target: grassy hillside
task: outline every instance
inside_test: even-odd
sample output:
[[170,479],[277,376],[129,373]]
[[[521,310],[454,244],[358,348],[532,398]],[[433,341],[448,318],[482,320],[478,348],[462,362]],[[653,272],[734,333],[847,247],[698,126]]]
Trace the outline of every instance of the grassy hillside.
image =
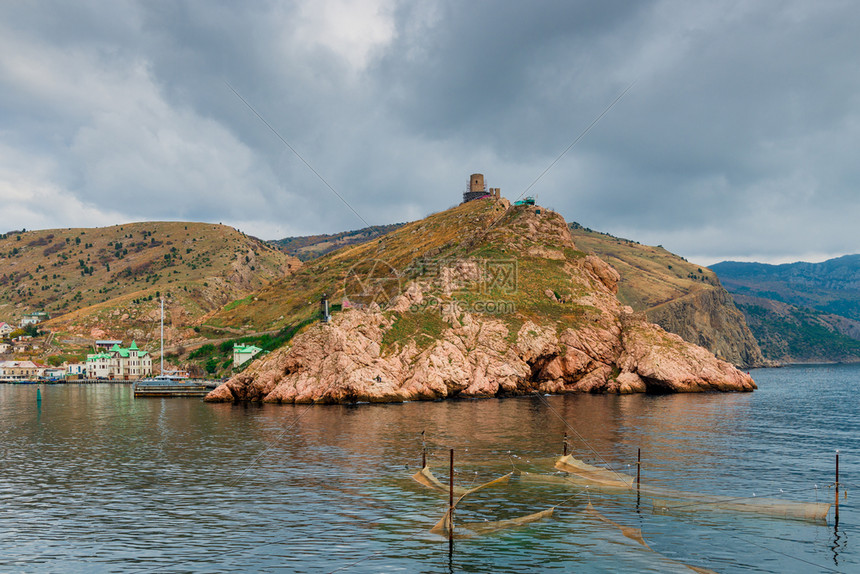
[[311,236],[289,237],[268,242],[288,254],[298,258],[302,261],[306,261],[319,257],[337,249],[347,246],[355,245],[376,239],[401,227],[406,224],[400,223],[387,225],[376,226],[329,235],[325,234]]
[[319,302],[323,293],[327,293],[333,302],[340,303],[346,292],[354,293],[360,289],[360,281],[365,277],[378,275],[376,284],[385,285],[385,277],[391,277],[390,286],[394,292],[404,287],[403,280],[411,263],[418,257],[437,257],[453,253],[455,248],[474,239],[474,231],[483,229],[505,212],[505,206],[500,202],[476,201],[430,216],[423,220],[406,224],[396,230],[373,241],[342,248],[306,263],[295,274],[267,286],[250,299],[237,306],[224,309],[206,321],[206,325],[217,327],[229,327],[261,331],[281,328],[286,325],[314,317],[319,313]]
[[691,263],[659,246],[654,247],[585,228],[575,222],[570,224],[572,237],[579,248],[596,254],[617,269],[621,275],[619,286],[619,300],[639,311],[644,311],[703,289],[709,290],[719,286],[719,281],[714,273],[707,268]]
[[265,243],[227,226],[201,223],[171,222],[146,222],[91,229],[64,229],[12,232],[0,236],[0,320],[17,322],[24,313],[39,310],[47,311],[53,319],[46,325],[52,329],[87,337],[100,331],[121,338],[147,337],[158,317],[158,297],[168,297],[168,322],[175,330],[192,325],[203,316],[261,288],[273,280],[287,275],[300,266],[299,262]]
[[[521,207],[509,208],[507,201],[487,199],[470,202],[406,225],[372,242],[344,248],[307,263],[296,274],[271,284],[245,304],[220,311],[207,321],[207,325],[263,331],[274,329],[318,317],[320,296],[326,292],[334,303],[341,303],[345,295],[353,302],[385,302],[406,288],[411,278],[431,278],[440,267],[451,267],[452,262],[480,261],[482,266],[475,274],[484,278],[480,285],[470,283],[468,263],[463,264],[463,277],[437,276],[438,290],[446,295],[437,298],[438,305],[455,304],[479,314],[491,315],[506,322],[514,334],[527,319],[544,322],[548,319],[570,326],[588,321],[594,309],[571,302],[592,290],[570,267],[571,262],[585,258],[584,253],[566,247],[548,251],[547,245],[561,244],[557,236],[544,237],[541,225],[551,234],[567,226],[560,216],[544,209],[540,218],[535,215],[536,208]],[[440,307],[429,304],[396,319],[390,336],[383,344],[400,345],[412,339],[419,347],[433,340],[434,329],[441,329]]]

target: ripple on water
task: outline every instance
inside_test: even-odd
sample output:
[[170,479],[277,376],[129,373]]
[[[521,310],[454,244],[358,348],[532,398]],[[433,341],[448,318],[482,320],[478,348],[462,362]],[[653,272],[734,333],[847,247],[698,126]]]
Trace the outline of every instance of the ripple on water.
[[[857,483],[860,427],[850,402],[860,368],[805,367],[753,372],[761,390],[750,394],[612,397],[579,396],[361,406],[209,405],[196,400],[134,400],[127,386],[52,386],[43,388],[42,409],[35,408],[34,388],[0,384],[0,541],[0,570],[31,572],[232,572],[236,571],[371,572],[404,571],[687,572],[686,563],[723,572],[806,572],[811,563],[847,572],[858,568],[856,508],[850,498],[843,505],[839,528],[726,513],[660,514],[632,498],[519,482],[515,477],[507,488],[488,488],[467,499],[454,514],[459,524],[512,518],[559,504],[554,518],[481,537],[457,540],[449,559],[447,542],[428,530],[445,512],[447,496],[426,490],[409,478],[421,459],[420,432],[426,431],[431,463],[442,481],[447,477],[447,448],[456,448],[455,479],[459,485],[480,484],[518,467],[536,470],[557,456],[565,431],[578,456],[632,473],[637,447],[643,450],[643,481],[673,488],[741,496],[772,494],[802,500],[832,500],[833,450],[842,449],[842,481]],[[603,515],[619,524],[640,528],[653,553],[584,511],[589,499]]]

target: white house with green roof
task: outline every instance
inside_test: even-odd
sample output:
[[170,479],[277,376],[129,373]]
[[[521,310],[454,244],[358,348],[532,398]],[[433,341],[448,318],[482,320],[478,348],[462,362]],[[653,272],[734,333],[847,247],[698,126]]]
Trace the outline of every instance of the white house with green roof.
[[119,380],[134,380],[147,377],[152,375],[152,359],[148,352],[140,350],[134,340],[128,348],[121,347],[115,343],[109,350],[88,355],[86,363],[87,377],[92,378],[99,378]]
[[20,325],[22,327],[29,325],[34,325],[46,320],[49,319],[49,315],[43,311],[35,311],[37,312],[28,313],[24,314],[21,320]]
[[233,368],[236,368],[250,360],[263,350],[261,348],[251,345],[234,344],[233,353]]

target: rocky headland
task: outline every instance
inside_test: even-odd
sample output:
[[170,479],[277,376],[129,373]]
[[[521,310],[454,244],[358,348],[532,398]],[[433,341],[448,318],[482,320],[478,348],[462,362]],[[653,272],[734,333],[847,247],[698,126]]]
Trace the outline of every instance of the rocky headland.
[[[386,297],[335,313],[330,321],[311,324],[287,345],[260,359],[207,395],[206,401],[257,401],[290,403],[377,402],[575,392],[606,393],[732,391],[750,391],[756,388],[751,377],[704,349],[662,329],[617,299],[619,272],[599,258],[577,250],[564,219],[556,213],[534,206],[510,206],[506,201],[489,198],[468,203],[396,230],[377,245],[375,254],[398,253],[397,246],[420,244],[424,249],[411,248],[412,260],[404,265],[395,265],[400,289],[389,298],[384,288],[366,290]],[[367,256],[367,249],[348,248],[317,260],[321,271],[344,267],[343,261]],[[344,272],[342,287],[327,288],[336,297],[349,295],[348,272]],[[471,226],[452,238],[450,225]],[[269,293],[290,287],[289,281],[269,287]]]

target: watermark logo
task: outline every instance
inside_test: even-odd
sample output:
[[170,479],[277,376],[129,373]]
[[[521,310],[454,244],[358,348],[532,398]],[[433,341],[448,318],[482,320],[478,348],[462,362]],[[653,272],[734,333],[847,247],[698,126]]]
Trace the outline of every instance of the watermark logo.
[[448,294],[460,292],[488,295],[493,294],[511,294],[517,292],[518,282],[518,265],[516,259],[452,258],[418,258],[403,272],[406,277],[427,281],[432,287]]
[[369,259],[358,263],[349,269],[344,281],[344,308],[353,307],[363,308],[375,303],[382,308],[389,306],[402,291],[405,283],[414,280],[424,285],[425,296],[422,301],[410,306],[410,312],[432,312],[459,314],[466,311],[484,314],[510,314],[516,311],[515,304],[505,297],[516,292],[518,287],[518,264],[516,259],[461,258],[417,258],[402,273],[385,261],[377,259]]
[[494,291],[499,291],[505,294],[512,294],[517,291],[518,281],[518,270],[517,261],[512,259],[502,260],[484,260],[484,266],[486,279],[483,284],[485,294]]
[[410,306],[409,311],[413,313],[432,312],[438,312],[444,315],[449,314],[459,315],[463,312],[473,312],[483,314],[489,314],[498,315],[515,313],[516,307],[514,302],[506,300],[480,299],[472,301],[458,300],[456,299],[443,301],[435,297],[427,297],[419,304],[414,304]]
[[363,307],[375,303],[382,307],[386,306],[401,293],[401,277],[397,270],[385,261],[374,259],[368,259],[360,262],[352,266],[347,273],[344,282],[344,288],[345,306]]
[[422,280],[431,286],[431,291],[439,293],[446,297],[426,296],[421,303],[411,305],[410,312],[434,312],[459,314],[466,311],[484,314],[510,314],[516,311],[515,304],[505,298],[518,290],[518,261],[513,259],[469,258],[420,258],[415,260],[405,272],[406,277]]

